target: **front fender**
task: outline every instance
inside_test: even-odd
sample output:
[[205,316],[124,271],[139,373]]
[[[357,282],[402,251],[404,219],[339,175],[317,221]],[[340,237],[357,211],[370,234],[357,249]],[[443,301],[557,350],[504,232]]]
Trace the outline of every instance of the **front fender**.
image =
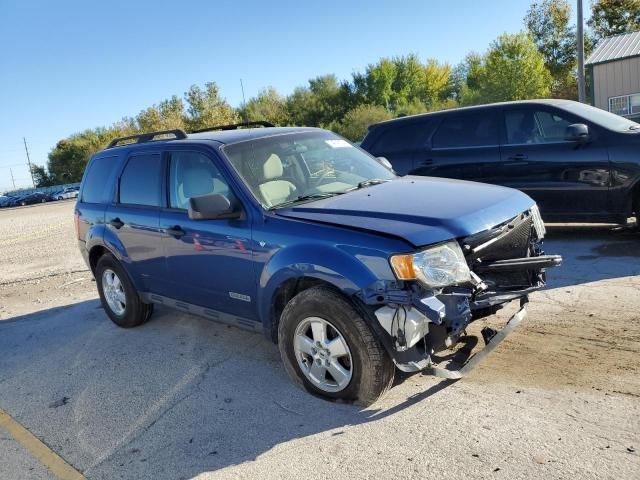
[[357,254],[335,246],[300,245],[283,249],[271,257],[262,270],[259,280],[260,284],[258,291],[258,314],[266,332],[271,331],[272,323],[271,313],[273,299],[279,287],[289,280],[303,278],[315,278],[334,286],[349,297],[384,276],[392,275],[391,271],[385,258],[376,251],[377,255],[366,255],[366,250]]

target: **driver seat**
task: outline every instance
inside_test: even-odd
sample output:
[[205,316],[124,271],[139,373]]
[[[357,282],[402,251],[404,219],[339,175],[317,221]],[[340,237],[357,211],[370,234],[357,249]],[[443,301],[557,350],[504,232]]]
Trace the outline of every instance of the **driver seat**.
[[287,180],[282,180],[283,172],[283,167],[282,162],[279,156],[275,154],[271,154],[267,159],[263,165],[263,177],[264,181],[259,186],[259,190],[268,207],[284,202],[289,199],[293,193],[297,190],[294,184]]

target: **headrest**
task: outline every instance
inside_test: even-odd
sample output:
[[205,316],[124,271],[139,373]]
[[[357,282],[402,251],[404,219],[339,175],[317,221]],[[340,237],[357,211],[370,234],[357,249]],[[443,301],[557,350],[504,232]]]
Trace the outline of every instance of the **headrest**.
[[210,169],[204,166],[197,166],[187,169],[183,174],[183,193],[186,198],[195,197],[212,193],[213,189],[212,172]]
[[271,180],[280,178],[283,174],[283,166],[279,156],[275,154],[271,154],[266,161],[263,166],[263,176],[265,180]]

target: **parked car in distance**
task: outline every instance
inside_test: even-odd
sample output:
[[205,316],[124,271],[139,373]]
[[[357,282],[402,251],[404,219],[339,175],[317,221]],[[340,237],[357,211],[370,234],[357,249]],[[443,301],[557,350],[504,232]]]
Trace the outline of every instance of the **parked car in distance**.
[[46,203],[49,199],[48,195],[42,192],[34,192],[32,193],[15,197],[9,204],[8,206],[22,206],[34,204],[39,203]]
[[135,327],[149,320],[155,303],[264,334],[278,344],[285,369],[295,384],[324,397],[371,404],[391,385],[396,367],[407,372],[425,371],[448,378],[460,378],[481,356],[457,369],[444,367],[440,353],[457,344],[469,323],[491,315],[514,299],[521,305],[501,335],[487,327],[482,331],[489,350],[525,317],[527,294],[545,285],[545,268],[560,264],[561,257],[543,254],[544,225],[533,200],[517,190],[477,183],[418,177],[398,177],[373,157],[331,132],[309,128],[236,129],[226,128],[188,135],[180,130],[156,132],[114,140],[105,150],[94,155],[86,168],[74,214],[80,252],[95,277],[102,306],[111,320],[121,327]]
[[56,193],[55,198],[58,200],[77,198],[78,196],[79,187],[67,187],[62,190]]
[[594,107],[569,100],[531,100],[469,107],[399,118],[372,125],[360,147],[374,155],[387,158],[399,174],[443,177],[477,181],[510,187],[523,191],[536,201],[545,219],[550,221],[626,223],[629,216],[640,214],[640,124]]

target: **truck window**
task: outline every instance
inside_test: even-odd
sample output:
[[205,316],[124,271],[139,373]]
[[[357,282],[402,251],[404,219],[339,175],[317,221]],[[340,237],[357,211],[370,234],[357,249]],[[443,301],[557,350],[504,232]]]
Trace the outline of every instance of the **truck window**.
[[490,112],[488,113],[473,113],[462,115],[451,116],[444,119],[434,135],[432,142],[434,148],[450,148],[498,145],[498,124],[496,116]]
[[208,157],[200,153],[194,152],[173,152],[170,158],[169,177],[170,193],[169,198],[171,208],[188,209],[190,198],[210,194],[221,194],[229,197],[229,186],[218,169]]
[[[111,186],[112,184],[111,179],[118,164],[117,157],[113,156],[111,157],[102,157],[94,159],[90,166],[85,178],[84,183],[81,202],[89,203],[104,203],[110,201]],[[72,190],[68,188],[60,193],[65,193]]]
[[123,204],[151,206],[161,206],[162,170],[161,156],[158,154],[143,154],[130,157],[121,176],[120,181],[119,202]]

